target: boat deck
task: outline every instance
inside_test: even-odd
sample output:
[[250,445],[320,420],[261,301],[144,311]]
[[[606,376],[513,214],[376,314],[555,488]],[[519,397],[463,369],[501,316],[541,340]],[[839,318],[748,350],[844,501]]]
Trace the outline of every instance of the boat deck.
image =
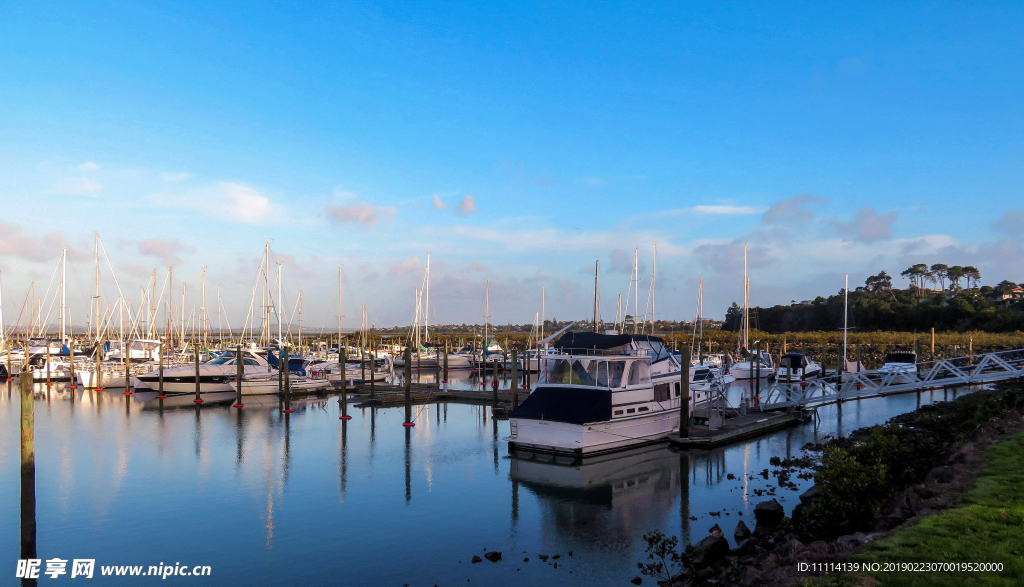
[[669,442],[674,446],[681,448],[710,448],[761,435],[797,424],[803,421],[800,414],[796,412],[776,413],[757,412],[742,416],[738,416],[726,419],[720,428],[713,430],[703,426],[691,426],[688,437],[681,437],[677,434],[669,437]]

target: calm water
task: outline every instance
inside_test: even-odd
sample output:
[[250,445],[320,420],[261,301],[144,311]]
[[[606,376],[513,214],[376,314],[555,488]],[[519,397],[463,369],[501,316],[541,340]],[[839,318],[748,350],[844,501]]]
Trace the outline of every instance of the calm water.
[[[41,558],[95,558],[98,565],[212,565],[211,585],[466,585],[623,585],[637,574],[635,564],[643,557],[642,534],[656,528],[697,541],[717,522],[730,537],[739,518],[752,525],[752,509],[763,498],[751,494],[773,483],[758,476],[772,456],[796,455],[803,444],[883,421],[893,415],[914,409],[920,399],[914,394],[820,408],[821,423],[787,430],[744,444],[708,451],[674,452],[663,445],[575,466],[510,458],[502,438],[508,434],[508,422],[493,420],[485,406],[449,403],[414,406],[416,428],[403,429],[403,408],[350,409],[351,422],[341,423],[337,398],[297,402],[295,414],[281,414],[275,400],[247,400],[244,410],[213,406],[157,410],[110,392],[78,391],[73,402],[67,390],[36,394],[36,423],[38,551]],[[17,388],[0,394],[0,546],[10,578],[19,551],[19,402]],[[503,551],[502,562],[470,564],[470,558],[487,550]],[[97,576],[96,584],[136,584],[144,580]],[[777,498],[789,509],[798,502],[796,491],[780,490]],[[536,559],[538,554],[561,555],[557,569]],[[922,394],[921,403],[943,400],[942,391]],[[169,577],[166,582],[202,582],[198,579]]]

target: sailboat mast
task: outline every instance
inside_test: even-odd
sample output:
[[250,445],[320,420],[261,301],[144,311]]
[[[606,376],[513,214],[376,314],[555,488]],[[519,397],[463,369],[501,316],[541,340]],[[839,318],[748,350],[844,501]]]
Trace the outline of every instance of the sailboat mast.
[[[100,335],[99,324],[99,294],[98,271],[98,232],[94,232],[94,291],[93,304],[90,304],[90,314],[92,314],[90,318],[90,339],[94,336],[97,341]],[[95,335],[92,334],[92,325],[95,321]],[[95,313],[93,314],[93,308],[95,308]]]
[[844,325],[843,329],[844,333],[843,344],[843,360],[841,369],[845,369],[846,364],[848,331],[848,295],[849,277],[847,273],[845,278],[844,295]]
[[[341,358],[341,289],[342,271],[341,267],[338,267],[338,354]],[[342,374],[342,378],[346,375]]]
[[743,293],[744,308],[743,323],[743,344],[744,350],[749,350],[748,342],[749,328],[749,284],[747,270],[747,244],[744,244],[744,270]]
[[278,319],[278,338],[280,343],[283,344],[283,317],[281,311],[283,301],[282,265],[278,265],[278,273],[277,277],[278,285],[278,294],[277,299],[274,304]]
[[60,289],[61,293],[60,320],[60,338],[63,345],[66,341],[66,287],[66,248],[62,252],[62,276]]
[[541,317],[540,328],[541,340],[545,339],[544,338],[545,313],[545,309],[546,287],[542,287],[542,300]]
[[633,250],[633,334],[637,334],[637,314],[640,310],[640,304],[639,300],[640,294],[640,274],[638,274],[637,261],[639,260],[640,250],[640,246]]
[[205,267],[201,267],[201,312],[202,314],[200,326],[202,334],[202,338],[204,349],[207,345],[207,326],[208,322],[207,315],[206,299],[205,280]]
[[656,292],[656,274],[657,252],[657,246],[655,242],[654,246],[653,267],[652,271],[651,294],[652,301],[651,324],[652,329],[651,334],[655,334],[655,324]]
[[425,342],[429,342],[429,302],[430,280],[430,252],[427,253],[426,278],[426,285],[424,323],[424,338]]
[[489,280],[486,281],[485,298],[485,311],[484,334],[482,346],[482,357],[486,358],[486,354],[488,345],[487,329],[489,316]]
[[595,260],[595,265],[594,294],[594,332],[599,334],[598,315],[598,278],[599,260]]

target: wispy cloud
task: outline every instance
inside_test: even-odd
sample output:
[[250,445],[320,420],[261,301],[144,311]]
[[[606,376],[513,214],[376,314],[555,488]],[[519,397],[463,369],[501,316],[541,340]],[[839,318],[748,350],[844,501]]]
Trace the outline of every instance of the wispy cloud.
[[87,162],[78,166],[78,169],[83,172],[94,171],[99,169],[99,165],[93,162]]
[[432,196],[433,200],[433,208],[437,210],[442,210],[447,208],[447,206],[436,193]]
[[891,227],[897,216],[895,212],[880,214],[868,205],[860,208],[853,218],[848,222],[832,221],[840,235],[851,236],[866,243],[892,238],[892,232]]
[[195,247],[188,246],[175,239],[166,241],[157,239],[148,239],[141,241],[131,241],[125,240],[118,243],[122,246],[132,247],[136,249],[140,255],[157,258],[162,266],[182,266],[182,259],[177,255],[182,254],[192,254],[196,252]]
[[474,197],[470,194],[466,194],[456,208],[456,214],[462,216],[470,214],[477,213],[477,210]]
[[379,206],[371,204],[365,201],[356,199],[341,206],[332,205],[327,207],[326,211],[332,222],[338,225],[360,224],[366,228],[373,228],[381,219],[388,220],[398,213],[397,207],[389,206]]
[[149,195],[146,199],[158,206],[180,208],[196,211],[202,211],[230,221],[248,224],[263,224],[273,220],[280,220],[284,214],[283,207],[274,203],[257,189],[234,182],[219,182],[201,188],[182,192],[160,192]]
[[807,195],[797,195],[778,201],[767,209],[762,218],[763,224],[775,224],[779,225],[807,223],[814,219],[815,213],[808,208],[812,206],[820,206],[828,203],[828,199]]
[[1018,209],[1013,209],[1003,213],[998,220],[993,223],[993,227],[1015,237],[1024,234],[1024,210]]

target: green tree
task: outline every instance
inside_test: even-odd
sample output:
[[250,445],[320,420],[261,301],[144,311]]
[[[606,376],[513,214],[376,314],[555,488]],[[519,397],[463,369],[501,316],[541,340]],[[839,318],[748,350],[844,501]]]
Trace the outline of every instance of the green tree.
[[934,275],[938,278],[942,291],[945,291],[945,281],[948,276],[947,272],[949,268],[947,264],[932,264],[930,269]]
[[973,266],[964,266],[964,277],[967,278],[967,283],[968,289],[971,289],[971,282],[973,281],[976,288],[981,278],[981,274],[979,269]]
[[965,268],[961,266],[957,265],[948,268],[947,272],[947,276],[950,282],[950,289],[955,290],[960,290],[960,281],[965,275]]
[[926,281],[934,281],[934,276],[926,264],[920,263],[914,265],[901,273],[901,276],[910,279],[912,286],[916,287],[918,291],[918,295],[920,295],[925,286]]

